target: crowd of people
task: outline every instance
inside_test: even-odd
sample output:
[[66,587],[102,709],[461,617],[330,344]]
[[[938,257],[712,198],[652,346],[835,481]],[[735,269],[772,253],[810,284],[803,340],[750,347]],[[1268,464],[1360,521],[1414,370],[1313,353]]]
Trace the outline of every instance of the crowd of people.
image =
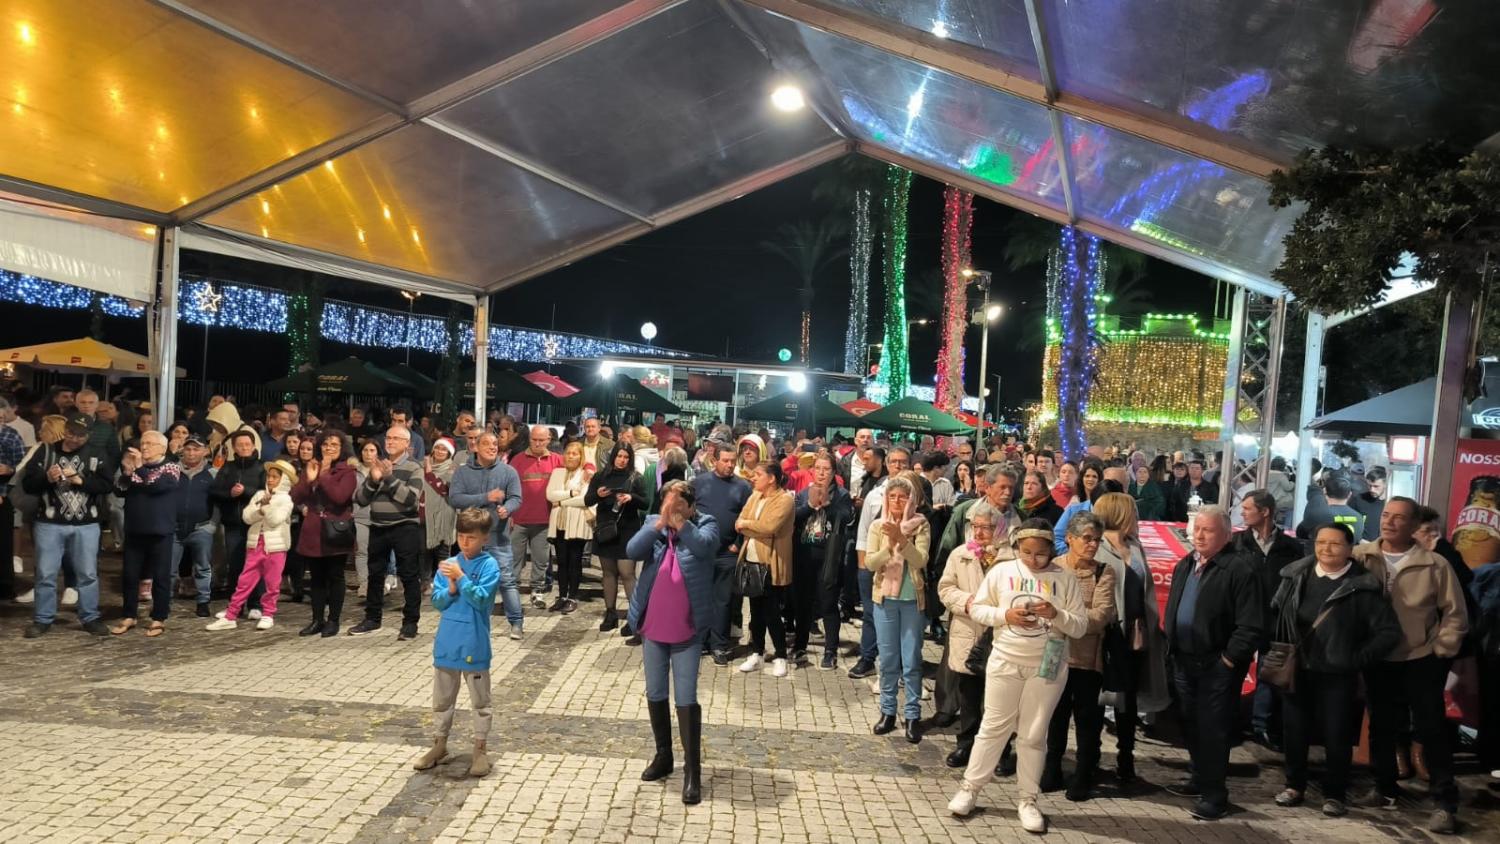
[[[871,731],[918,743],[928,731],[953,728],[957,744],[945,761],[965,774],[949,810],[967,816],[992,778],[1014,777],[1023,828],[1045,832],[1041,793],[1088,801],[1101,781],[1104,725],[1114,722],[1114,779],[1124,790],[1137,786],[1135,740],[1147,723],[1176,718],[1192,762],[1187,780],[1166,787],[1191,801],[1192,816],[1214,821],[1228,812],[1227,758],[1244,733],[1285,754],[1285,788],[1274,801],[1288,808],[1308,799],[1308,745],[1324,745],[1321,812],[1340,817],[1353,805],[1394,808],[1410,739],[1420,745],[1434,803],[1429,829],[1456,830],[1455,739],[1443,699],[1452,660],[1474,654],[1488,677],[1500,677],[1500,560],[1474,571],[1443,548],[1441,515],[1410,498],[1386,495],[1384,472],[1310,466],[1308,515],[1291,531],[1293,476],[1278,458],[1265,488],[1237,487],[1221,505],[1218,467],[1201,455],[1099,447],[1068,460],[1045,448],[997,437],[980,453],[968,439],[895,443],[860,429],[851,440],[713,425],[610,425],[595,417],[555,427],[460,412],[450,427],[401,406],[314,415],[295,404],[245,414],[221,396],[157,434],[143,407],[122,407],[85,390],[56,392],[26,420],[13,400],[0,398],[0,549],[9,558],[16,511],[33,532],[33,590],[16,596],[13,569],[5,565],[0,598],[34,604],[28,639],[49,633],[62,606],[75,606],[82,630],[98,636],[166,633],[173,599],[189,599],[208,630],[273,627],[282,596],[312,604],[302,636],[364,635],[382,628],[388,591],[402,590],[399,639],[416,638],[425,602],[440,615],[434,648],[436,741],[414,764],[426,770],[445,758],[459,686],[467,684],[476,722],[471,774],[488,772],[490,616],[504,615],[511,640],[524,638],[523,586],[534,609],[570,615],[583,609],[586,561],[597,558],[602,584],[598,629],[641,649],[655,753],[641,779],[657,782],[674,772],[673,708],[684,754],[682,800],[701,800],[701,721],[696,678],[704,662],[779,679],[800,668],[840,669],[842,633],[850,632],[849,679],[879,686]],[[1186,521],[1192,551],[1176,564],[1165,609],[1159,607],[1138,524]],[[98,567],[103,525],[124,553],[120,613],[104,621]],[[1365,708],[1373,791],[1354,801],[1347,792]],[[1500,769],[1493,693],[1481,704],[1480,752],[1484,765]],[[942,645],[931,708],[924,718],[923,644]],[[1259,666],[1247,725],[1240,723],[1242,681]],[[351,590],[364,605],[346,631],[343,604]],[[1063,770],[1071,733],[1073,773]]]

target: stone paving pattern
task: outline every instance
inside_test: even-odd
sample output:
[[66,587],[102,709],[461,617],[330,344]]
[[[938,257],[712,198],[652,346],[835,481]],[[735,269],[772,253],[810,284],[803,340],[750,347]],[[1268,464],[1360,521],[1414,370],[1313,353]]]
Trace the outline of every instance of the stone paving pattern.
[[[869,685],[835,672],[796,669],[786,680],[703,663],[699,690],[705,711],[703,804],[682,806],[679,774],[657,784],[638,780],[652,743],[643,705],[639,651],[596,629],[602,604],[595,598],[566,618],[527,606],[527,638],[507,640],[503,618],[495,618],[493,772],[481,781],[467,778],[471,726],[466,712],[457,717],[448,759],[433,772],[415,773],[408,764],[430,740],[430,643],[437,616],[425,607],[420,638],[397,643],[394,624],[367,638],[298,638],[308,607],[285,600],[275,629],[207,633],[187,602],[176,602],[166,636],[95,639],[80,632],[69,610],[41,640],[20,639],[30,608],[0,604],[0,722],[7,764],[0,765],[0,840],[57,842],[278,841],[402,842],[519,841],[680,842],[1012,841],[1031,839],[1016,823],[1011,781],[998,780],[981,794],[981,810],[967,820],[952,819],[945,806],[961,775],[941,765],[954,740],[946,729],[915,745],[868,733],[877,708]],[[1282,785],[1279,757],[1248,744],[1233,753],[1231,791],[1238,811],[1213,825],[1189,819],[1186,802],[1153,787],[1125,798],[1106,781],[1093,801],[1074,805],[1053,794],[1042,798],[1055,841],[1203,842],[1426,841],[1424,805],[1414,800],[1393,813],[1358,811],[1329,821],[1312,808],[1279,809],[1270,800]],[[1464,768],[1464,836],[1443,840],[1500,841],[1500,799],[1474,771]],[[1139,751],[1141,775],[1152,784],[1181,779],[1186,754],[1165,744],[1146,740]],[[105,599],[106,619],[118,613],[118,595]],[[1106,766],[1113,758],[1113,739],[1105,737]],[[351,600],[344,624],[357,620]]]

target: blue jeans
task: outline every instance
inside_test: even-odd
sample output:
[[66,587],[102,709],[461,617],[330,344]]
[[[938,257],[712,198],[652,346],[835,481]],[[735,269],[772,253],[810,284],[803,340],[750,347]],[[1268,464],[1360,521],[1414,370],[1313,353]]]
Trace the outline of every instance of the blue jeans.
[[878,641],[872,596],[873,582],[873,573],[861,565],[858,572],[858,586],[863,609],[863,623],[860,639],[860,659],[875,662],[881,651]]
[[100,528],[98,524],[74,525],[51,524],[38,521],[34,524],[33,535],[36,548],[36,569],[34,621],[39,624],[50,624],[55,620],[57,605],[57,576],[65,553],[77,575],[79,597],[77,610],[80,622],[86,623],[100,618],[97,567],[97,554],[99,547]]
[[522,627],[524,615],[511,546],[509,542],[503,542],[499,545],[486,545],[484,550],[496,559],[500,571],[499,592],[505,616],[512,626]]
[[895,715],[898,679],[905,681],[905,697],[904,718],[909,721],[920,721],[922,682],[922,634],[926,621],[915,600],[898,600],[887,597],[879,604],[874,604],[874,615],[879,645],[880,711],[886,715]]
[[1281,696],[1276,688],[1268,683],[1258,682],[1252,697],[1252,729],[1271,733],[1273,724],[1276,720],[1275,715],[1280,709]]
[[736,556],[732,554],[721,554],[715,558],[713,586],[713,625],[709,635],[709,644],[712,651],[719,652],[726,652],[730,650],[729,632],[730,628],[730,605],[734,599],[733,590],[736,561]]
[[185,539],[174,538],[171,561],[172,571],[179,571],[179,565],[185,552],[189,555],[192,566],[196,595],[196,602],[201,604],[210,602],[213,572],[211,559],[212,545],[215,534],[214,525],[192,530]]
[[696,692],[702,646],[702,634],[698,633],[686,643],[666,644],[643,638],[642,648],[645,673],[646,697],[649,702],[665,701],[668,697],[669,673],[671,677],[672,695],[677,707],[696,705],[697,699]]

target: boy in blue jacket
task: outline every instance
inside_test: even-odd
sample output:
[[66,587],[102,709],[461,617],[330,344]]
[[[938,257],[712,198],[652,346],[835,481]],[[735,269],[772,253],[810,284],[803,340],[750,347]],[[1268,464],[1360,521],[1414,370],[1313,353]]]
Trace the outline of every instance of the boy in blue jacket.
[[493,523],[491,511],[469,507],[457,515],[457,541],[461,553],[440,563],[433,582],[432,604],[441,614],[434,644],[434,701],[436,733],[432,748],[414,762],[415,770],[427,770],[436,766],[447,755],[447,738],[452,726],[461,679],[467,683],[474,720],[474,750],[469,771],[470,776],[482,777],[492,768],[486,754],[486,742],[492,719],[490,673],[490,619],[500,575],[497,561],[483,549]]

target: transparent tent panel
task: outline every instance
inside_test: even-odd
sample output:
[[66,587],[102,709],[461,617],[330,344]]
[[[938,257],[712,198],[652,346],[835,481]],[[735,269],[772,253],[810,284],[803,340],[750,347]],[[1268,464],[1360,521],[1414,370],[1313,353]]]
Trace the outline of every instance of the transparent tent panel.
[[0,71],[0,173],[161,212],[176,208],[365,123],[377,114],[375,108],[326,84],[231,41],[146,0],[116,0],[87,6],[31,0],[6,6],[5,70]]
[[399,102],[409,102],[623,5],[623,0],[490,0],[480,2],[389,0],[182,0],[186,5],[258,39],[330,75]]
[[254,235],[369,262],[481,287],[568,249],[631,225],[631,218],[513,166],[488,153],[427,126],[412,125],[213,214],[207,222]]
[[1159,243],[1169,248],[1266,279],[1282,259],[1282,240],[1299,214],[1298,208],[1276,209],[1267,203],[1268,185],[1260,179],[1215,165],[1140,138],[1067,116],[1063,120],[1073,158],[1075,189],[1081,216]]
[[1036,56],[1023,0],[832,0],[832,4],[863,12],[914,29],[981,49],[1000,59],[1011,70],[1034,79],[1039,78]]
[[1050,124],[1045,108],[892,54],[767,14],[758,21],[775,49],[796,55],[819,75],[853,131],[863,139],[893,151],[992,185],[997,189],[1062,208],[1063,198]]
[[1493,96],[1493,81],[1500,76],[1500,13],[1492,3],[1437,4],[1428,0],[1330,3],[1323,0],[1245,0],[1232,4],[1185,0],[1155,0],[1126,4],[1111,0],[1072,0],[1046,4],[1050,58],[1062,90],[1180,124],[1203,134],[1223,133],[1288,160],[1303,149],[1331,144],[1395,147],[1443,136],[1463,145],[1476,143],[1500,129],[1500,99]]
[[672,8],[598,43],[443,112],[439,119],[611,197],[637,212],[654,213],[837,140],[832,131],[809,109],[789,114],[776,111],[768,98],[778,79],[768,60],[713,2],[691,2]]

